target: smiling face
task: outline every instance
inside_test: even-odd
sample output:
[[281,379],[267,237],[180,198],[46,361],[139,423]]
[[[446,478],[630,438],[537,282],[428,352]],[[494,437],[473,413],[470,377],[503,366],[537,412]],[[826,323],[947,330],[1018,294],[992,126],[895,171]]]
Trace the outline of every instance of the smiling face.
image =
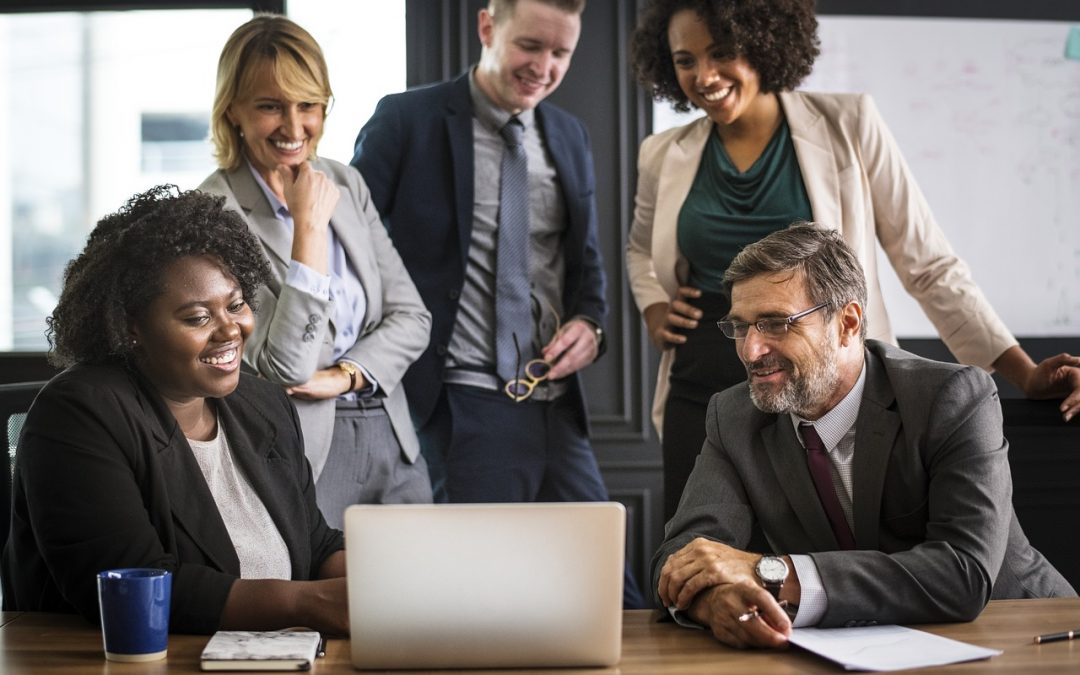
[[519,0],[508,16],[494,17],[487,8],[480,10],[478,24],[482,52],[476,71],[476,81],[481,90],[500,108],[513,114],[535,107],[559,86],[568,67],[580,33],[581,20],[579,15],[535,0]]
[[743,56],[732,56],[729,49],[715,41],[706,23],[694,10],[684,9],[674,14],[668,25],[668,37],[673,65],[679,85],[689,102],[704,111],[715,124],[733,125],[762,101],[759,75]]
[[[841,349],[849,343],[842,338],[845,324],[843,311],[830,316],[826,310],[811,314],[789,325],[787,333],[779,338],[764,337],[753,325],[745,338],[737,340],[737,351],[747,370],[752,401],[762,411],[772,413],[795,413],[806,419],[816,419],[836,405],[850,389],[851,384],[843,385],[849,378],[850,368],[844,367],[851,354]],[[730,318],[750,322],[765,318],[783,318],[803,311],[815,305],[807,293],[801,274],[781,273],[756,276],[736,283],[733,288]]]
[[272,66],[267,60],[256,65],[247,91],[241,93],[228,109],[227,114],[230,123],[238,127],[242,135],[244,153],[267,182],[272,184],[270,176],[279,164],[294,168],[315,155],[316,147],[323,132],[325,105],[315,97],[310,100],[296,100],[287,94],[275,78]]
[[177,410],[206,398],[220,398],[232,393],[238,384],[243,347],[254,326],[253,312],[244,299],[240,286],[234,277],[225,270],[217,259],[209,256],[187,256],[172,263],[162,271],[162,291],[131,324],[131,336],[135,341],[135,360],[139,369],[155,387],[175,414]]

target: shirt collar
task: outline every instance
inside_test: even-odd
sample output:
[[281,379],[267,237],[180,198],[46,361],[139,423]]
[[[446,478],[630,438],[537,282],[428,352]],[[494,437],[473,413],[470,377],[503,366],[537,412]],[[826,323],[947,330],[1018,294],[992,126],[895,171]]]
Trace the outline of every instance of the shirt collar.
[[799,437],[798,428],[801,423],[813,424],[826,450],[831,450],[841,441],[846,433],[852,429],[856,421],[861,403],[866,377],[866,365],[864,359],[859,377],[848,393],[839,403],[820,418],[814,421],[806,420],[793,413],[789,415]]
[[287,217],[291,217],[287,207],[280,201],[261,175],[251,162],[245,158],[248,167],[252,175],[268,200],[275,215],[278,219],[284,221]]
[[[478,119],[494,133],[498,134],[500,129],[506,124],[513,115],[496,105],[483,91],[476,82],[474,66],[469,73],[469,85],[474,117]],[[526,109],[516,115],[526,130],[532,126],[535,114],[534,109]]]

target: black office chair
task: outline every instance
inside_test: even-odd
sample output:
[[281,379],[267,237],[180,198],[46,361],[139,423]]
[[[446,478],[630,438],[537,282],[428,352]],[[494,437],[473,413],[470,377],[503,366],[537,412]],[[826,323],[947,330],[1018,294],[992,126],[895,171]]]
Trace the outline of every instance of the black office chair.
[[14,466],[15,452],[26,414],[38,392],[45,385],[46,381],[34,381],[9,384],[0,384],[0,416],[6,435],[6,453],[3,457],[0,480],[0,550],[6,542],[10,530],[12,497],[12,473]]

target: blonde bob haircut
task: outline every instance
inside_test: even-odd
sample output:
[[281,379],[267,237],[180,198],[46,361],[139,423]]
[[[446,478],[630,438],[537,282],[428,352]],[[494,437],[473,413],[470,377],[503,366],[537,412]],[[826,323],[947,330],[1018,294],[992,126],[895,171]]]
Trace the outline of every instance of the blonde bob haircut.
[[[231,171],[241,165],[243,142],[238,128],[229,121],[228,111],[233,104],[251,94],[256,77],[265,63],[271,68],[274,80],[288,98],[295,101],[315,102],[322,105],[324,120],[332,97],[327,66],[321,48],[308,32],[286,17],[272,14],[259,14],[233,32],[223,48],[218,65],[216,89],[211,121],[211,133],[215,157],[220,168]],[[308,159],[314,159],[319,137],[311,142],[312,156]]]

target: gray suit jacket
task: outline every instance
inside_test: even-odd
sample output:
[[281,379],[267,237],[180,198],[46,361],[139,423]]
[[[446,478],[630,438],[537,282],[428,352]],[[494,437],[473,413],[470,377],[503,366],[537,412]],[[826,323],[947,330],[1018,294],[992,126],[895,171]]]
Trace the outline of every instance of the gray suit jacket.
[[[355,268],[366,293],[367,308],[360,336],[345,355],[368,370],[376,381],[398,440],[410,463],[419,455],[419,444],[410,417],[401,380],[407,368],[419,357],[428,344],[431,318],[391,242],[370,197],[370,191],[356,170],[328,159],[313,160],[312,167],[327,174],[342,192],[330,224]],[[315,297],[283,285],[291,256],[292,236],[281,224],[246,164],[232,171],[219,170],[205,180],[198,189],[227,197],[227,205],[243,215],[251,230],[260,238],[274,274],[271,283],[259,291],[256,329],[245,347],[244,360],[262,376],[287,387],[308,381],[316,370],[331,366],[335,325],[330,319],[330,300]],[[307,455],[316,478],[320,475],[330,448],[335,412],[335,400],[307,401],[293,399],[301,419]]]
[[1012,509],[1012,486],[999,400],[992,379],[977,368],[927,360],[881,342],[866,341],[867,379],[856,425],[853,484],[853,517],[857,551],[840,551],[814,489],[804,453],[788,416],[763,413],[752,404],[745,382],[713,396],[706,419],[707,438],[674,519],[668,523],[665,540],[653,560],[654,589],[665,558],[699,535],[745,549],[754,522],[759,522],[772,549],[779,554],[809,554],[817,565],[829,601],[822,627],[871,623],[918,623],[973,620],[989,599],[1076,595],[1067,582],[1028,542]]

